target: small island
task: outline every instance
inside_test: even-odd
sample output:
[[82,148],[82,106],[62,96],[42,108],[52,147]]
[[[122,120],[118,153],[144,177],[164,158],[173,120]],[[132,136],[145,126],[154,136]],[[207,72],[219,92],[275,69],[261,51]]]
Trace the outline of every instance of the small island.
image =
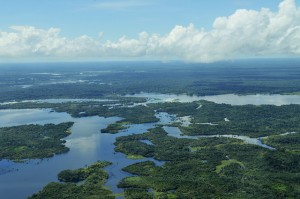
[[106,133],[115,134],[119,132],[120,131],[127,129],[129,124],[131,123],[127,122],[124,122],[120,121],[120,122],[113,123],[108,125],[105,129],[101,129],[101,133]]
[[43,199],[52,198],[69,199],[73,198],[84,199],[90,199],[94,198],[101,199],[105,199],[116,198],[113,196],[111,191],[103,187],[104,184],[109,177],[106,171],[102,169],[112,163],[106,161],[102,162],[98,161],[91,165],[86,167],[75,170],[64,170],[58,174],[58,179],[62,182],[52,182],[45,186],[43,190],[29,197],[29,199]]

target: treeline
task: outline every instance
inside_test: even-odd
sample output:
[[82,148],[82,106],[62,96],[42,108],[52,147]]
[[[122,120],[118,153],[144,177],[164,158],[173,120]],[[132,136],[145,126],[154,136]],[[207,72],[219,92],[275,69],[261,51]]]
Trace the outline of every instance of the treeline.
[[[107,72],[97,72],[103,70],[106,66],[100,63],[92,66],[93,73],[88,72],[89,64],[85,64],[85,68],[75,68],[71,72],[67,67],[59,66],[50,73],[61,73],[54,78],[51,74],[38,75],[33,73],[39,71],[44,72],[49,70],[44,68],[43,71],[37,66],[31,68],[31,74],[25,68],[21,67],[7,73],[2,70],[0,76],[0,83],[4,88],[0,90],[0,101],[5,101],[31,99],[60,98],[97,98],[114,94],[124,94],[144,92],[169,93],[181,94],[184,93],[200,95],[212,95],[230,93],[241,94],[270,93],[287,93],[298,92],[300,89],[299,70],[298,63],[292,60],[277,61],[267,60],[260,61],[254,61],[230,63],[223,62],[210,65],[188,64],[178,62],[168,63],[139,62],[137,63],[115,63],[115,68],[106,68]],[[30,85],[33,87],[22,88],[22,85]],[[79,74],[83,71],[84,75]]]

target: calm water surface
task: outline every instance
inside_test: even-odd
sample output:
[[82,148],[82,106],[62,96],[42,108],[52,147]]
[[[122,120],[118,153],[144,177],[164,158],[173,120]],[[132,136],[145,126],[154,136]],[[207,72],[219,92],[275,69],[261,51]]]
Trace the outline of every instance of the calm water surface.
[[[116,185],[121,179],[130,175],[120,169],[131,164],[145,160],[146,159],[134,160],[127,159],[124,154],[114,152],[114,144],[116,137],[136,133],[143,133],[148,129],[154,127],[154,123],[134,125],[130,125],[128,129],[118,134],[101,134],[99,130],[104,128],[109,124],[122,119],[117,117],[105,118],[96,116],[92,117],[72,118],[69,114],[53,112],[49,109],[25,109],[21,110],[0,110],[0,127],[28,124],[40,124],[53,123],[57,124],[62,122],[71,121],[75,122],[71,129],[72,134],[66,138],[66,145],[71,149],[68,153],[41,160],[34,160],[23,163],[16,163],[5,160],[0,161],[0,196],[6,199],[20,199],[25,198],[40,190],[50,181],[57,181],[57,175],[61,170],[68,169],[75,169],[89,165],[99,160],[105,160],[110,161],[114,164],[106,168],[110,176],[106,186],[110,186],[111,190],[117,193],[122,191],[122,189],[118,189]],[[158,165],[164,164],[162,162],[147,158],[153,161]]]
[[38,100],[28,100],[16,101],[12,101],[0,103],[0,105],[4,105],[20,103],[20,102],[24,103],[28,102],[37,103],[58,103],[75,102],[107,102],[113,102],[118,100],[101,99],[40,99]]
[[[66,113],[60,113],[54,112],[49,109],[23,109],[21,110],[0,110],[0,127],[13,126],[27,124],[42,124],[52,123],[56,124],[69,121],[75,122],[71,129],[72,134],[66,138],[66,145],[71,149],[68,153],[41,160],[33,160],[22,163],[15,163],[5,160],[0,161],[0,197],[7,199],[23,199],[42,189],[49,181],[57,181],[57,175],[61,170],[68,169],[75,169],[89,165],[98,160],[105,160],[110,161],[114,164],[106,168],[110,176],[106,185],[110,187],[112,191],[117,193],[122,192],[122,189],[118,189],[116,185],[122,178],[131,175],[121,170],[125,166],[138,162],[146,160],[131,160],[126,158],[124,154],[114,152],[114,144],[116,137],[137,133],[142,133],[155,126],[155,124],[168,124],[176,119],[175,115],[170,115],[166,113],[160,113],[156,115],[161,121],[156,123],[133,125],[118,134],[101,134],[99,130],[104,128],[109,124],[122,119],[115,117],[105,118],[96,116],[92,117],[74,118]],[[277,105],[292,104],[300,104],[300,95],[254,95],[242,96],[230,94],[226,95],[208,96],[169,95],[163,94],[141,93],[132,96],[139,97],[148,97],[148,103],[167,102],[175,101],[182,102],[190,102],[200,100],[206,100],[218,103],[225,103],[235,105],[239,105],[252,104],[256,105],[267,104]],[[169,135],[182,138],[197,138],[192,136],[181,136],[178,128],[174,127],[164,127]],[[235,138],[243,140],[248,143],[255,144],[268,148],[270,146],[264,146],[259,139],[240,136],[236,136]],[[150,158],[146,158],[153,161],[158,165],[162,165],[164,163]],[[59,103],[71,100],[68,99],[60,101],[50,101]],[[225,135],[222,137],[233,137],[232,135]],[[143,142],[151,143],[143,139]],[[88,98],[84,100],[90,101]]]
[[170,102],[191,102],[201,100],[205,100],[221,104],[222,103],[234,105],[245,105],[249,104],[256,105],[278,105],[276,106],[291,104],[300,104],[300,95],[278,95],[280,94],[270,95],[257,94],[255,95],[246,95],[226,94],[222,95],[202,96],[192,96],[181,94],[182,95],[168,94],[146,93],[138,93],[140,94],[128,95],[126,96],[143,97],[149,98],[147,103]]
[[168,133],[168,135],[178,138],[184,138],[193,139],[206,138],[221,137],[238,139],[243,141],[248,144],[251,144],[260,146],[271,150],[275,150],[276,149],[272,147],[262,143],[262,139],[260,138],[251,138],[247,136],[233,135],[208,135],[192,136],[182,135],[182,133],[178,127],[163,126],[164,130]]

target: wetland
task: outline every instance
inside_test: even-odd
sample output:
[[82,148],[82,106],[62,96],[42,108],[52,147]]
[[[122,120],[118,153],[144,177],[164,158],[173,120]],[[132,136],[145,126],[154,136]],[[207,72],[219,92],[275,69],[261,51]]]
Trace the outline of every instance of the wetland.
[[[19,73],[2,67],[0,97],[0,145],[1,149],[0,174],[0,194],[8,199],[37,198],[50,198],[56,194],[64,198],[76,197],[83,198],[191,198],[195,197],[208,198],[296,198],[299,194],[300,170],[300,134],[300,98],[296,75],[300,72],[296,66],[298,62],[285,62],[291,65],[283,70],[278,63],[271,62],[275,65],[261,68],[249,67],[239,68],[237,63],[233,63],[229,70],[225,63],[217,64],[213,67],[186,64],[184,70],[179,63],[166,64],[164,68],[156,67],[156,63],[147,63],[143,71],[139,70],[139,65],[127,66],[121,64],[109,63],[100,70],[96,64],[74,65],[68,67],[28,66]],[[169,67],[175,68],[167,76],[165,70]],[[271,69],[267,67],[272,67],[272,73],[264,73]]]

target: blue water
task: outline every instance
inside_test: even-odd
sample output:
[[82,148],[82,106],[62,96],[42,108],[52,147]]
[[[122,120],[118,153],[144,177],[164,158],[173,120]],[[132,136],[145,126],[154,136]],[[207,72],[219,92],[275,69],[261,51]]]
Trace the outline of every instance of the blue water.
[[49,109],[24,109],[20,110],[0,110],[0,127],[27,124],[34,124],[59,123],[69,121],[75,122],[71,129],[72,134],[66,138],[66,144],[70,149],[69,153],[54,156],[54,157],[41,160],[31,160],[24,163],[16,163],[6,160],[0,161],[0,196],[6,199],[20,199],[25,198],[42,189],[48,183],[52,181],[57,181],[57,174],[64,169],[75,169],[89,165],[99,160],[107,160],[114,164],[105,168],[111,176],[106,184],[114,193],[122,193],[122,189],[117,188],[117,184],[121,179],[131,174],[121,171],[122,168],[134,163],[149,160],[153,161],[158,165],[162,165],[163,163],[152,158],[148,158],[136,160],[127,159],[125,155],[114,151],[114,144],[116,137],[146,132],[148,128],[153,128],[155,123],[140,124],[134,125],[130,125],[129,128],[117,134],[104,134],[100,133],[100,129],[106,128],[108,124],[115,122],[121,119],[117,117],[106,118],[95,116],[91,117],[73,118],[69,114],[53,112]]
[[221,104],[222,103],[234,105],[246,105],[250,104],[255,105],[276,105],[278,106],[292,104],[300,104],[300,95],[283,95],[275,94],[271,95],[263,94],[247,95],[225,94],[221,95],[203,96],[192,96],[183,94],[179,95],[173,94],[146,93],[138,93],[140,94],[128,95],[126,96],[143,97],[148,98],[148,101],[145,103],[152,103],[175,102],[190,102],[202,100],[205,100]]
[[182,135],[182,133],[178,127],[163,126],[164,130],[168,133],[169,136],[172,136],[178,138],[198,139],[204,138],[221,137],[237,139],[241,140],[248,144],[251,144],[260,146],[271,150],[275,150],[276,149],[265,144],[263,144],[261,138],[251,138],[247,136],[233,135],[230,134],[226,135],[208,135],[192,136]]
[[[107,125],[121,119],[116,117],[105,118],[97,116],[91,117],[74,118],[66,113],[60,113],[54,112],[49,109],[22,109],[20,110],[0,110],[0,127],[21,125],[26,124],[41,124],[52,123],[57,124],[63,122],[71,121],[75,122],[71,129],[72,134],[66,138],[66,144],[70,149],[69,153],[54,156],[54,157],[42,160],[33,160],[22,163],[16,163],[6,160],[0,161],[0,197],[7,199],[23,199],[42,189],[48,183],[52,181],[57,181],[57,174],[62,170],[80,168],[99,160],[105,160],[110,161],[114,164],[106,168],[110,176],[109,180],[106,184],[116,193],[122,192],[122,189],[118,189],[116,185],[121,179],[130,175],[120,169],[134,163],[146,160],[146,159],[136,160],[127,159],[124,154],[114,152],[114,144],[116,137],[146,132],[148,128],[152,128],[157,124],[170,124],[177,118],[173,115],[165,113],[160,113],[156,116],[161,120],[157,123],[139,124],[130,125],[129,128],[117,134],[101,134],[100,130],[107,127]],[[229,95],[225,95],[201,97],[182,95],[167,95],[143,93],[134,96],[149,97],[148,103],[152,103],[170,101],[188,102],[203,99],[220,103],[227,103],[235,105],[252,104],[258,105],[263,104],[283,105],[284,104],[300,104],[300,95],[253,95],[247,96]],[[169,135],[181,138],[200,138],[189,136],[181,136],[178,128],[174,127],[164,127]],[[239,136],[233,138],[241,139],[248,143],[257,145],[268,148],[269,146],[263,145],[258,138],[251,138]],[[158,165],[162,165],[162,162],[149,158],[147,160],[152,160]],[[152,144],[144,140],[143,143]],[[234,135],[224,135],[230,137]]]

